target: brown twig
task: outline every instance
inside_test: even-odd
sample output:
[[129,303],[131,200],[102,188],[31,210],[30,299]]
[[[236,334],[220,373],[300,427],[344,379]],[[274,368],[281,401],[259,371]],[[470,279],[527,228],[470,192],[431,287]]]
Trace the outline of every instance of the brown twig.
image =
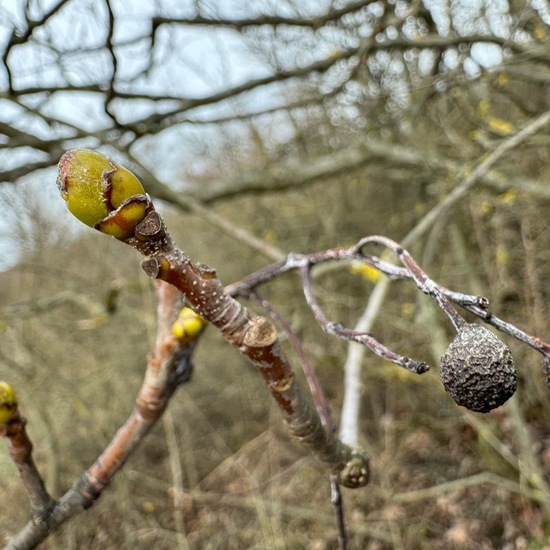
[[380,236],[370,236],[362,239],[357,245],[359,251],[366,243],[374,243],[381,244],[391,249],[408,270],[411,277],[421,291],[434,299],[442,310],[448,317],[457,331],[467,323],[451,305],[437,284],[429,278],[426,274],[413,259],[409,253],[396,242],[386,237]]
[[[550,388],[550,344],[543,342],[540,338],[527,334],[519,328],[501,319],[492,313],[489,308],[489,301],[486,297],[465,294],[451,290],[428,278],[405,249],[393,240],[380,236],[368,236],[349,248],[336,248],[310,254],[301,254],[291,253],[283,260],[265,267],[226,287],[227,293],[236,296],[249,296],[255,288],[287,272],[294,270],[301,270],[304,290],[308,303],[315,315],[316,320],[326,332],[340,338],[361,343],[381,357],[414,372],[423,373],[426,366],[388,350],[368,333],[351,330],[331,321],[324,315],[313,294],[310,271],[314,266],[322,263],[338,261],[359,261],[371,266],[393,280],[413,280],[421,290],[434,298],[452,322],[456,330],[465,321],[448,302],[450,301],[473,314],[498,330],[507,334],[528,345],[543,355],[543,373]],[[387,246],[396,253],[406,267],[399,267],[383,260],[377,256],[365,253],[362,248],[369,243],[378,243]]]
[[330,479],[331,493],[331,502],[333,505],[336,517],[338,533],[338,546],[339,550],[346,550],[348,541],[344,511],[340,487],[335,476],[331,475]]
[[[225,287],[226,292],[235,297],[241,296],[246,297],[258,286],[267,282],[285,273],[306,266],[314,267],[324,263],[340,261],[349,262],[354,261],[364,263],[378,270],[392,280],[412,280],[413,276],[408,268],[398,266],[386,261],[375,255],[363,253],[362,247],[372,237],[365,237],[356,244],[346,248],[335,248],[309,254],[290,253],[282,260],[264,267],[240,280]],[[441,285],[437,285],[438,290],[451,301],[462,306],[474,306],[484,309],[488,308],[490,302],[484,297],[464,294],[459,292],[453,291]]]
[[347,328],[338,323],[332,322],[327,318],[317,301],[312,290],[310,275],[310,266],[301,267],[300,273],[302,278],[302,284],[306,300],[318,323],[328,334],[344,339],[357,342],[366,346],[377,355],[388,361],[404,368],[414,373],[419,374],[425,373],[429,368],[425,362],[419,361],[406,357],[394,352],[379,342],[371,335],[367,333],[358,332]]
[[[149,356],[145,378],[137,397],[133,411],[102,453],[89,469],[83,473],[70,490],[56,503],[39,489],[42,481],[30,457],[32,446],[24,431],[24,422],[16,423],[12,420],[9,425],[8,436],[16,452],[14,460],[26,485],[36,501],[32,508],[41,511],[6,545],[5,550],[23,550],[33,548],[47,537],[50,532],[69,519],[89,507],[98,499],[102,492],[164,412],[170,398],[179,385],[189,379],[191,371],[191,356],[195,345],[183,343],[170,334],[169,328],[177,315],[178,292],[161,281],[157,284],[159,300],[158,313],[158,335],[154,353]],[[12,437],[9,430],[14,430]]]
[[[330,406],[317,374],[298,337],[284,318],[270,303],[255,291],[251,293],[251,297],[257,300],[270,314],[277,323],[282,329],[286,335],[299,358],[299,363],[302,368],[317,410],[322,422],[326,428],[332,432],[336,431],[337,425],[330,410]],[[339,550],[346,550],[347,546],[347,534],[342,500],[340,486],[336,475],[330,474],[331,500],[335,514],[338,533],[338,540]]]
[[177,247],[167,233],[162,219],[150,204],[148,215],[135,228],[134,235],[124,241],[146,256],[141,266],[150,277],[167,281],[181,291],[188,306],[217,328],[228,342],[235,346],[253,363],[265,382],[281,412],[291,434],[310,449],[339,477],[339,482],[348,487],[360,487],[368,482],[368,459],[364,453],[341,443],[335,435],[324,427],[317,412],[311,407],[296,378],[292,368],[281,348],[274,325],[269,319],[254,314],[228,294],[211,268],[193,263],[185,253]]
[[34,462],[32,455],[33,445],[26,431],[26,419],[22,417],[18,410],[6,426],[0,426],[0,436],[7,437],[9,444],[9,453],[18,471],[18,473],[27,491],[31,505],[32,523],[35,524],[39,523],[50,514],[56,502],[49,494],[45,487],[43,480]]

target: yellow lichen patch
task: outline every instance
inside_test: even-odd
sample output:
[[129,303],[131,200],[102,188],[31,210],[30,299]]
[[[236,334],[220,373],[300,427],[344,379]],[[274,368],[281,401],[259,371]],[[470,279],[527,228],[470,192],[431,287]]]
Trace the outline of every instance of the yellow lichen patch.
[[496,255],[496,265],[502,267],[508,265],[510,260],[509,255],[507,248],[504,245],[500,244],[497,246]]
[[154,503],[150,501],[145,501],[142,506],[144,511],[147,513],[154,513],[156,509],[156,507]]
[[489,214],[492,212],[493,208],[489,201],[484,200],[486,201],[481,202],[479,205],[478,209],[480,214],[484,216]]
[[478,116],[481,118],[485,118],[489,115],[490,109],[490,105],[489,103],[485,98],[478,103],[477,110]]
[[517,198],[517,191],[514,189],[510,189],[505,192],[499,195],[498,196],[499,201],[502,203],[507,205],[511,205],[515,203]]
[[547,24],[536,23],[534,30],[534,33],[533,33],[535,37],[539,42],[543,42],[547,40],[548,36],[548,29]]
[[401,313],[404,317],[411,318],[414,314],[416,310],[416,305],[410,302],[406,302],[401,304]]
[[497,81],[499,86],[506,87],[504,86],[508,85],[510,80],[508,74],[504,73],[501,73],[498,77]]
[[416,202],[414,208],[416,213],[420,215],[425,213],[427,210],[428,206],[425,202],[421,201],[417,201],[419,202]]
[[494,116],[491,112],[491,105],[487,99],[483,99],[478,103],[477,110],[478,115],[486,124],[488,129],[493,133],[503,137],[513,134],[516,130],[515,124],[508,120]]
[[275,230],[271,229],[267,229],[264,234],[264,240],[269,243],[275,243],[277,239],[277,235]]
[[487,122],[489,129],[494,133],[504,137],[508,136],[514,133],[516,129],[513,123],[505,119],[500,118],[490,116],[492,117],[488,117]]

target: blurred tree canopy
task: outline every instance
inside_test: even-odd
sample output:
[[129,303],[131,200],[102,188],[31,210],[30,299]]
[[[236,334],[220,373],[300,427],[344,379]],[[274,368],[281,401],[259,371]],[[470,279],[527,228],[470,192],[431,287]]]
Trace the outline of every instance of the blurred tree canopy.
[[[293,1],[145,2],[66,0],[56,1],[4,1],[0,21],[2,64],[0,75],[0,181],[13,184],[40,169],[52,166],[68,146],[104,147],[122,158],[136,159],[160,180],[188,190],[197,200],[212,201],[238,194],[292,187],[357,170],[384,174],[402,184],[438,175],[451,176],[547,107],[550,57],[548,51],[550,8],[545,0],[528,4],[504,1],[345,1],[297,2]],[[547,197],[541,163],[518,163],[512,155],[502,174],[490,173],[484,182],[502,189],[518,184]],[[150,194],[174,199],[159,183],[148,182]],[[433,186],[426,188],[431,195],[446,192]]]

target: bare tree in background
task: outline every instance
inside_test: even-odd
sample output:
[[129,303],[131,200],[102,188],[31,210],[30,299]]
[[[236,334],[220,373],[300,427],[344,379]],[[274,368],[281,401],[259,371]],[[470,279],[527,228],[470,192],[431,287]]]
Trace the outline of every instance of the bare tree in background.
[[[42,9],[40,2],[9,3],[2,13],[3,52],[2,101],[3,164],[2,181],[13,183],[34,171],[54,165],[68,143],[110,147],[141,162],[155,174],[160,161],[174,168],[185,159],[191,170],[200,168],[190,142],[218,154],[224,140],[217,127],[240,139],[243,152],[261,141],[264,154],[262,178],[232,174],[235,162],[224,158],[219,177],[195,191],[195,198],[210,201],[234,194],[297,185],[363,166],[426,165],[444,170],[452,165],[445,161],[461,163],[474,160],[482,151],[546,108],[545,88],[548,76],[546,7],[519,9],[505,3],[475,8],[400,2],[284,3],[273,9],[268,2],[213,4],[160,2],[153,7],[122,3],[65,0]],[[170,192],[157,184],[151,192],[170,199]],[[173,178],[173,172],[157,174]]]
[[[547,184],[548,127],[542,124],[519,141],[509,141],[548,112],[550,9],[546,2],[528,4],[489,2],[473,6],[441,2],[168,2],[135,2],[64,0],[56,2],[8,2],[0,11],[2,62],[0,102],[0,198],[7,208],[15,208],[13,197],[28,182],[52,180],[52,168],[66,149],[79,146],[102,150],[124,161],[141,176],[148,193],[183,210],[197,213],[274,261],[285,257],[286,251],[223,218],[213,207],[240,196],[290,192],[315,184],[337,185],[346,177],[395,201],[413,190],[415,199],[394,229],[399,240],[409,235],[407,246],[428,230],[420,221],[464,183],[462,197],[475,183],[492,197],[512,191],[545,203],[550,195]],[[362,330],[369,331],[384,295],[382,286],[363,315]],[[348,387],[357,388],[357,358]],[[529,295],[534,304],[545,294],[535,288]],[[359,433],[356,427],[346,442],[355,444]],[[504,221],[493,231],[507,236]],[[497,150],[488,164],[480,163]],[[524,239],[531,229],[521,226]],[[474,179],[467,179],[482,164]]]

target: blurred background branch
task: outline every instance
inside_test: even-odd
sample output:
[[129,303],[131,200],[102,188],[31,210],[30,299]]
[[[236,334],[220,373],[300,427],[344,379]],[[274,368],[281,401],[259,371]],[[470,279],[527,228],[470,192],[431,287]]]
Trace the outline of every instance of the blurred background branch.
[[[45,467],[48,490],[55,496],[65,493],[83,463],[91,463],[129,412],[130,403],[112,397],[137,392],[143,374],[137,368],[155,339],[154,292],[128,252],[65,221],[55,189],[55,165],[65,150],[77,146],[98,148],[132,167],[161,206],[176,239],[194,257],[218,267],[221,280],[227,285],[295,251],[304,253],[352,244],[365,234],[384,234],[400,242],[482,162],[549,109],[548,3],[338,1],[191,1],[123,2],[119,0],[3,1],[0,16],[0,374],[17,388],[33,440],[37,465]],[[362,406],[361,422],[353,436],[368,449],[376,475],[367,494],[344,495],[352,522],[349,544],[359,548],[453,548],[474,540],[487,547],[526,547],[547,544],[547,481],[525,482],[550,468],[550,407],[537,353],[509,341],[520,375],[516,409],[505,407],[474,423],[451,403],[439,384],[436,368],[418,380],[401,369],[379,368],[378,358],[353,360],[363,376],[353,389]],[[319,486],[314,464],[292,447],[273,421],[256,379],[208,333],[197,351],[195,380],[172,399],[169,441],[155,428],[102,507],[91,511],[88,524],[65,530],[52,544],[66,548],[76,540],[97,548],[147,545],[191,547],[326,547],[337,535],[327,527],[328,488]],[[505,152],[450,209],[408,247],[429,275],[448,288],[491,298],[491,311],[542,339],[550,332],[546,312],[550,294],[550,235],[547,224],[550,134],[546,126]],[[316,295],[327,317],[355,327],[372,292],[373,303],[362,318],[377,339],[436,366],[453,333],[438,311],[405,283],[384,290],[371,271],[343,268],[317,272]],[[342,406],[342,366],[349,358],[346,345],[322,334],[303,303],[299,283],[289,275],[262,289],[308,353],[335,412]],[[0,532],[9,534],[26,520],[12,465],[0,456],[0,491],[13,496],[13,505],[0,517]],[[114,281],[122,290],[111,313],[107,304]],[[181,479],[176,475],[174,441],[180,445]],[[115,531],[106,527],[106,518],[123,526]],[[421,508],[413,499],[429,495]],[[184,522],[185,535],[173,533]]]

